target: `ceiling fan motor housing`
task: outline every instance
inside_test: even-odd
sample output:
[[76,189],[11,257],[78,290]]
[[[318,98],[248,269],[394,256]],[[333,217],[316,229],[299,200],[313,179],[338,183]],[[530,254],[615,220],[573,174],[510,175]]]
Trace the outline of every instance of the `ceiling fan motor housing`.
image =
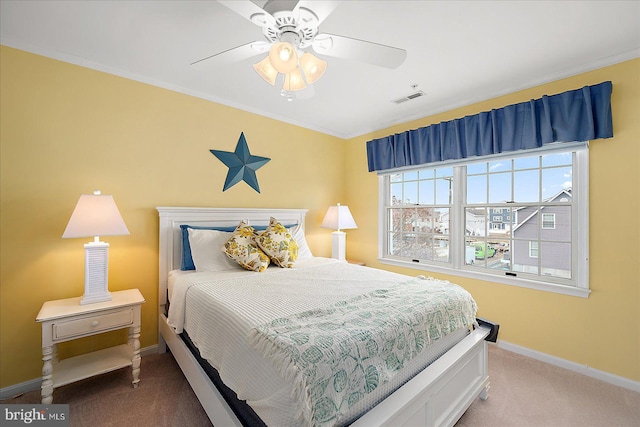
[[290,10],[277,10],[273,11],[265,9],[271,16],[264,14],[256,14],[251,17],[251,20],[262,27],[263,33],[267,40],[271,42],[285,41],[291,43],[298,48],[302,49],[310,46],[318,33],[319,21],[318,17],[309,9],[301,7],[294,11]]

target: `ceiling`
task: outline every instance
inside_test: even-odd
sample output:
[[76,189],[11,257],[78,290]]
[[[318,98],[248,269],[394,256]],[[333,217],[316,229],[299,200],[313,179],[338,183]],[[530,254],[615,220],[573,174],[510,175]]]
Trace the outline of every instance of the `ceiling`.
[[[320,33],[330,33],[406,49],[408,57],[399,68],[389,69],[352,60],[327,57],[328,69],[320,80],[299,93],[294,101],[288,102],[280,95],[281,83],[271,87],[254,72],[252,65],[267,55],[263,54],[222,67],[192,67],[192,62],[231,48],[264,38],[260,28],[216,1],[0,1],[0,27],[2,44],[195,96],[343,138],[348,138],[540,84],[634,58],[640,57],[640,1],[342,1],[320,25]],[[427,95],[401,104],[391,102],[414,92],[413,84]],[[255,1],[261,7],[265,1]]]

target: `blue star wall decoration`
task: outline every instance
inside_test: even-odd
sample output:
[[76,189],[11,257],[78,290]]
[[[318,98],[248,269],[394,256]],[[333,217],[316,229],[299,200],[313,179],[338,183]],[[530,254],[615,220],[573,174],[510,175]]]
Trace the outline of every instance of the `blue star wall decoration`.
[[229,168],[224,185],[223,191],[225,191],[239,182],[243,180],[256,191],[260,193],[259,187],[256,174],[256,170],[263,166],[270,161],[270,158],[255,156],[251,155],[243,131],[238,141],[236,148],[234,152],[229,152],[217,150],[209,150],[214,155]]

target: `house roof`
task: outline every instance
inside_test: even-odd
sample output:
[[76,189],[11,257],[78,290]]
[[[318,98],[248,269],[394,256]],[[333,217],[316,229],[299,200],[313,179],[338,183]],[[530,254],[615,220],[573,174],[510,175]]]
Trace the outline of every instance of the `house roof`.
[[[570,188],[561,190],[553,196],[552,196],[545,200],[545,202],[552,202],[558,199],[563,195],[568,196],[570,200],[572,197],[572,189]],[[512,231],[514,232],[523,225],[529,221],[538,214],[538,210],[535,210],[523,220],[518,223],[514,227]],[[542,206],[540,210],[544,210],[546,206]]]

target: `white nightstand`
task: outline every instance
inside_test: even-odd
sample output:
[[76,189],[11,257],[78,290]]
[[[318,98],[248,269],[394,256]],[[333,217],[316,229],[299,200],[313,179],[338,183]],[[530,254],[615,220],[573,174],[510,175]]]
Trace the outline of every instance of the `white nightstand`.
[[[132,365],[133,387],[137,387],[139,382],[140,364],[140,351],[141,305],[146,301],[137,288],[123,291],[111,292],[113,300],[80,306],[81,297],[50,301],[44,303],[36,319],[42,326],[42,351],[43,357],[42,404],[51,404],[53,400],[53,390],[58,387],[93,376]],[[129,327],[129,343],[57,361],[57,344],[63,342]]]

